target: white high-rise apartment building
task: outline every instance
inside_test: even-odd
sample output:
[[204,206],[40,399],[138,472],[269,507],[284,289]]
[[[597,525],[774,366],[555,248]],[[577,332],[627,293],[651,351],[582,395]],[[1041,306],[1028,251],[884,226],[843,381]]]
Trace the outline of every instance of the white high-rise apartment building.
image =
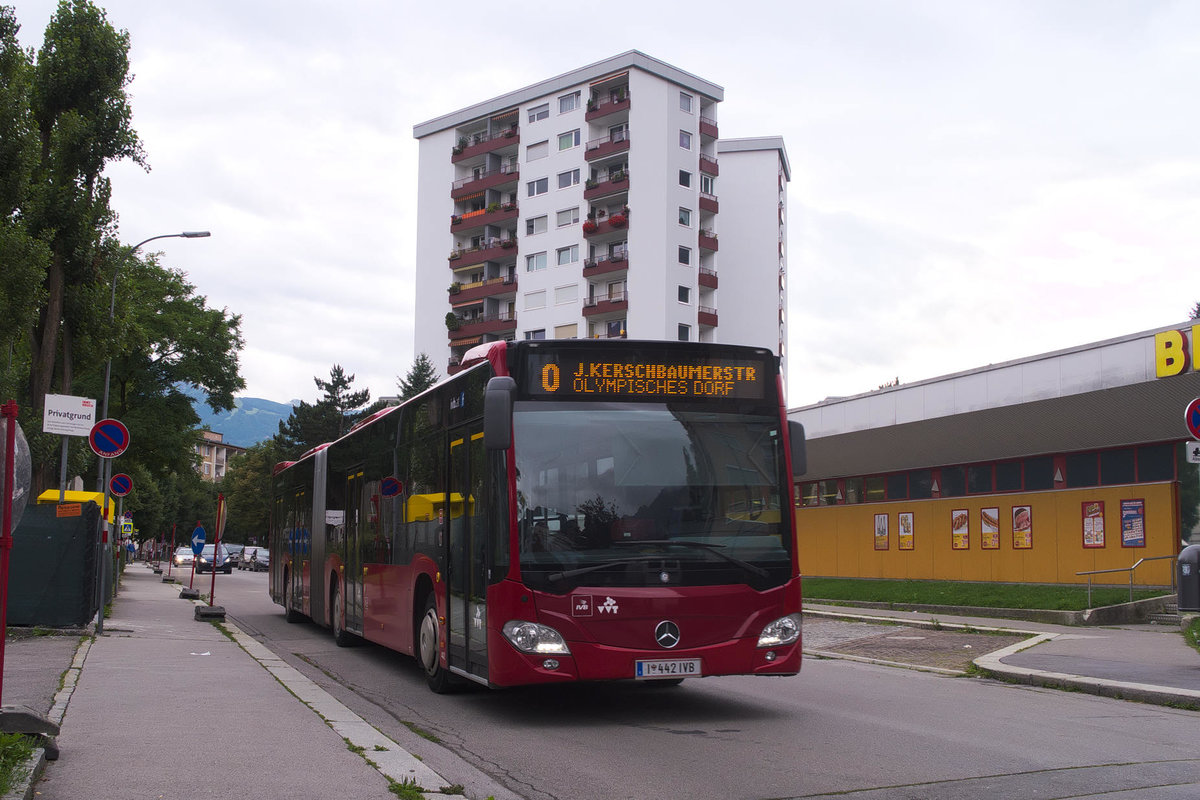
[[724,89],[635,50],[416,125],[419,153],[415,352],[428,354],[442,372],[453,374],[464,351],[481,342],[517,338],[621,338],[705,341],[763,346],[783,355],[786,338],[786,185],[791,176],[782,138],[719,139],[717,115]]

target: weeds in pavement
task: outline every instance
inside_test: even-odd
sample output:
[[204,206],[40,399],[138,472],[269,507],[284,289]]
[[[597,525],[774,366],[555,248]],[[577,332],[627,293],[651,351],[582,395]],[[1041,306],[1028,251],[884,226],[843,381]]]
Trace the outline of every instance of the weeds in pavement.
[[14,785],[25,779],[28,775],[26,765],[34,752],[34,740],[24,734],[4,733],[0,735],[0,796],[6,796]]

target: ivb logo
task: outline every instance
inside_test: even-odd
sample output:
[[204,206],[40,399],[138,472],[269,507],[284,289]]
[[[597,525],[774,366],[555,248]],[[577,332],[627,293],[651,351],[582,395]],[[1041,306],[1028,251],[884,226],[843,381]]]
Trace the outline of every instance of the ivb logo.
[[572,609],[572,617],[591,617],[593,614],[593,600],[591,596],[587,595],[574,595],[571,597]]

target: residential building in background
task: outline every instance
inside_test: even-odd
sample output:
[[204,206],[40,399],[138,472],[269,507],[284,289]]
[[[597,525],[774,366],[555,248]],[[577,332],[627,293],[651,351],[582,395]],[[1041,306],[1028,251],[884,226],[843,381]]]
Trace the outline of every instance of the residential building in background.
[[619,338],[702,341],[763,346],[783,356],[787,335],[786,294],[786,186],[791,173],[781,137],[720,140],[717,110],[725,91],[719,86],[634,50],[416,125],[419,154],[415,348],[453,375],[465,350],[481,342],[519,338]]
[[223,434],[207,430],[201,430],[202,439],[196,446],[196,452],[200,459],[199,472],[204,480],[212,482],[219,482],[224,478],[228,463],[231,458],[247,450],[244,448],[223,442]]

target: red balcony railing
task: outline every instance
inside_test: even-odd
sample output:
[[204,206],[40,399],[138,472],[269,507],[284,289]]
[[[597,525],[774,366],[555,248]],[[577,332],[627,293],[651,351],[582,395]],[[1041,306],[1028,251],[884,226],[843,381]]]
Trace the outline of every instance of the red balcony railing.
[[586,142],[585,159],[589,162],[615,154],[629,149],[629,134],[626,130],[615,134]]
[[719,205],[718,198],[714,195],[704,192],[700,192],[699,199],[699,206],[702,212],[719,213]]
[[457,306],[495,296],[500,296],[513,293],[517,287],[517,279],[514,275],[510,277],[495,278],[478,282],[458,285],[457,291],[452,288],[449,293],[449,299],[452,305]]
[[609,94],[607,97],[601,97],[594,100],[589,100],[584,119],[590,122],[619,112],[628,110],[630,106],[630,96],[627,90],[621,90]]
[[452,345],[462,340],[487,334],[504,332],[516,329],[516,316],[508,313],[498,313],[461,320],[457,329],[447,331]]
[[716,271],[708,268],[701,267],[698,271],[698,281],[700,286],[705,288],[718,289],[718,277]]
[[629,176],[627,170],[621,170],[612,173],[604,179],[594,181],[588,180],[585,184],[584,199],[589,201],[629,191]]
[[451,195],[452,199],[459,200],[477,192],[515,182],[519,179],[519,164],[506,164],[495,170],[484,171],[458,180],[452,184]]
[[520,140],[519,132],[515,126],[490,134],[481,133],[466,137],[453,147],[451,161],[455,163],[466,160],[476,156],[518,144]]
[[627,248],[621,248],[614,251],[606,257],[600,258],[589,258],[584,260],[583,271],[583,277],[590,277],[625,270],[629,268]]
[[584,301],[583,316],[594,316],[603,314],[628,311],[628,292],[614,292],[604,297],[590,297]]
[[718,244],[717,234],[711,231],[703,229],[699,231],[698,239],[698,243],[701,248],[711,251],[716,251],[719,249]]
[[699,165],[700,171],[708,175],[719,176],[719,169],[717,159],[704,154],[700,154],[699,159]]
[[452,251],[448,259],[451,268],[456,269],[464,266],[482,263],[489,260],[494,261],[515,258],[517,251],[517,243],[515,239],[499,238],[491,238],[480,246],[457,249]]
[[517,217],[518,213],[518,207],[516,203],[507,203],[491,210],[484,209],[451,216],[451,228],[453,232],[464,233],[468,230],[489,225],[493,225]]
[[597,237],[623,231],[630,226],[630,218],[628,212],[617,214],[613,214],[597,219],[588,218],[581,227],[586,238]]
[[698,309],[698,321],[700,325],[705,326],[714,327],[718,326],[718,314],[715,308],[700,306]]
[[700,133],[704,136],[715,138],[719,138],[718,127],[716,120],[701,115],[699,122]]

